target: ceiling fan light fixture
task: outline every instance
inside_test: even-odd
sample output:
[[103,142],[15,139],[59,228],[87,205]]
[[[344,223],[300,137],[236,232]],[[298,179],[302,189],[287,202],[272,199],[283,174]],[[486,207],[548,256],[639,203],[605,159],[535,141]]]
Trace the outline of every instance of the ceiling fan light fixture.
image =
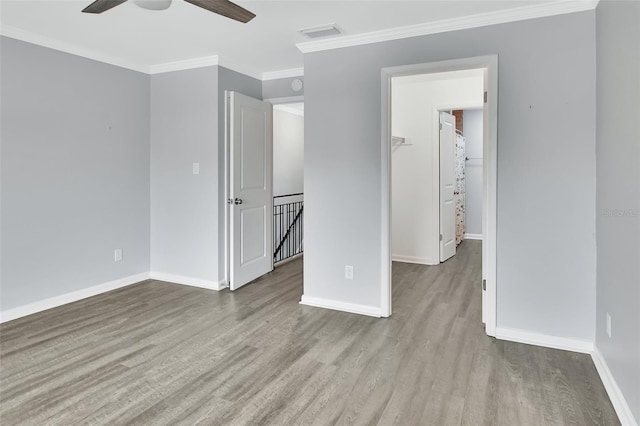
[[169,8],[173,0],[133,0],[134,3],[139,7],[144,9],[157,11],[158,10],[165,10]]

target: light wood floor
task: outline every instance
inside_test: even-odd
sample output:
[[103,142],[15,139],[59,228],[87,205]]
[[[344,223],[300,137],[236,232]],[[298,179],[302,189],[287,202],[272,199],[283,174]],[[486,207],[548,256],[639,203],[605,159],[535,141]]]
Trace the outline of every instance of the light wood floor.
[[383,425],[541,425],[545,424],[614,425],[619,423],[589,356],[496,340],[485,335],[480,320],[480,243],[471,240],[462,244],[456,257],[437,267],[394,263],[394,315],[389,319],[378,319],[298,305],[302,291],[302,262],[291,262],[237,292],[215,292],[151,280],[1,325],[0,423],[4,426],[19,424],[31,425],[120,424],[160,425],[197,424],[234,425],[378,424]]

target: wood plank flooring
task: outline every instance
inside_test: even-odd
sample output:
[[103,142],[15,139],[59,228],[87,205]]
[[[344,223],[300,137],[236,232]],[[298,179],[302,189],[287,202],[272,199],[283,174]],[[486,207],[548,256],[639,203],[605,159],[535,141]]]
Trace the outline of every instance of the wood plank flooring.
[[466,240],[454,258],[438,267],[393,263],[394,316],[386,320],[298,305],[302,291],[302,261],[291,262],[236,292],[216,292],[150,280],[1,325],[0,421],[2,425],[276,425],[608,425],[620,424],[589,356],[497,340],[485,336],[480,318],[480,243]]

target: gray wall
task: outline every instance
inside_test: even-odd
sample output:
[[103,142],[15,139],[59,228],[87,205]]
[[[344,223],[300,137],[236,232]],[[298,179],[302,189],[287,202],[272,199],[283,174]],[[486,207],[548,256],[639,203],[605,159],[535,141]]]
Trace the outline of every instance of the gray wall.
[[218,171],[217,175],[218,204],[219,217],[218,222],[218,258],[218,266],[217,276],[218,281],[223,281],[225,277],[226,262],[225,257],[225,226],[224,213],[227,208],[225,197],[225,91],[234,91],[258,99],[262,99],[262,82],[256,79],[223,67],[218,67],[218,93],[217,97],[218,107],[218,141],[217,145],[218,151]]
[[[262,99],[269,99],[291,97],[304,95],[304,76],[297,76],[299,77],[294,77],[272,80],[267,80],[262,83]],[[299,79],[303,81],[303,88],[298,92],[294,92],[291,87],[291,82],[296,79]]]
[[[262,82],[220,67],[209,67],[150,76],[2,37],[2,44],[2,273],[2,310],[15,307],[138,273],[151,271],[214,282],[219,281],[219,257],[224,258],[223,220],[224,162],[224,90],[235,90],[257,98],[262,98]],[[114,248],[124,248],[124,261],[113,263]],[[193,162],[200,163],[200,175],[192,175]]]
[[480,235],[482,234],[483,180],[483,169],[482,165],[483,149],[483,111],[479,109],[477,110],[464,110],[463,115],[463,131],[465,139],[465,155],[470,159],[465,164],[465,219],[466,233]]
[[[152,271],[217,282],[218,232],[218,66],[151,75],[151,267]],[[200,164],[200,175],[192,175],[192,165],[195,161]]]
[[[498,325],[550,335],[594,341],[595,281],[595,11],[585,12],[334,50],[305,54],[305,230],[304,295],[308,296],[379,307],[381,276],[380,212],[381,194],[381,68],[499,53],[498,194],[498,288]],[[354,281],[344,279],[345,264],[354,265]]]
[[[303,179],[304,173],[304,118],[303,116],[275,109],[274,107],[273,116],[273,192],[274,196],[298,193],[304,193]],[[286,199],[287,203],[292,200]]]
[[[640,215],[640,67],[640,3],[629,1],[600,1],[596,12],[597,31],[597,140],[596,145],[597,167],[597,286],[596,343],[634,414],[636,421],[640,421]],[[606,312],[612,317],[612,334],[610,339],[606,333]]]
[[[149,270],[149,77],[143,74],[11,39],[2,36],[0,49],[2,94],[1,139],[1,234],[2,281],[0,309],[4,310],[89,287]],[[123,248],[123,261],[114,263],[114,248]]]

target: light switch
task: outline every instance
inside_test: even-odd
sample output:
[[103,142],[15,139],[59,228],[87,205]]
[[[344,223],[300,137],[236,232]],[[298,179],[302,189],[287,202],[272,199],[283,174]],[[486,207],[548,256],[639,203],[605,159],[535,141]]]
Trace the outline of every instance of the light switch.
[[352,265],[346,265],[345,268],[345,278],[353,281],[354,269]]
[[192,167],[193,173],[194,175],[198,175],[200,170],[199,163],[193,163]]

